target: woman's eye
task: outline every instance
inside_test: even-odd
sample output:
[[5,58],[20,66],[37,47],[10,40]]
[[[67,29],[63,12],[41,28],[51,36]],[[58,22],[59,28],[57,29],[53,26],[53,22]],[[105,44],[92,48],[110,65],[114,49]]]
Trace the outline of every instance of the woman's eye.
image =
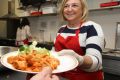
[[70,6],[66,5],[63,7],[66,8]]
[[77,4],[72,4],[70,5],[65,5],[64,8],[71,8],[69,7],[73,8],[71,7],[76,8],[80,6]]
[[79,5],[72,5],[72,7],[79,7]]

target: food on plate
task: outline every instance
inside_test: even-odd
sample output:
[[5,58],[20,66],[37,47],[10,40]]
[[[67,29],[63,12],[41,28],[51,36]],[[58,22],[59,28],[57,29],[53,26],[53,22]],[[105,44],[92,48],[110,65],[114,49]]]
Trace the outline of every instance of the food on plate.
[[42,70],[44,68],[42,67],[50,66],[53,70],[57,68],[57,67],[60,63],[59,60],[52,55],[51,54],[48,50],[44,48],[36,47],[36,44],[38,43],[34,42],[32,44],[28,46],[29,45],[24,45],[21,47],[20,48],[18,51],[19,52],[18,55],[14,56],[11,56],[7,58],[7,62],[9,63],[15,68],[19,70],[30,71],[34,72],[38,72]]

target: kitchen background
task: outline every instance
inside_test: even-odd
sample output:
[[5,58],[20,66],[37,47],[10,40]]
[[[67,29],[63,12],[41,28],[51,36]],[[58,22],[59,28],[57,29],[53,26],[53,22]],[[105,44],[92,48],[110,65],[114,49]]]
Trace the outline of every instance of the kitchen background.
[[[110,2],[110,0],[87,0],[89,9],[90,10],[89,14],[89,18],[94,21],[98,23],[102,26],[105,36],[106,42],[106,48],[110,48],[113,49],[115,48],[116,40],[116,34],[117,22],[120,22],[120,9],[116,8],[104,9],[99,9],[100,7],[100,3]],[[29,17],[30,22],[31,26],[31,30],[33,37],[37,39],[37,41],[41,41],[45,40],[43,41],[53,41],[55,36],[56,36],[56,32],[62,23],[59,19],[58,16],[54,15],[47,15],[47,16],[31,17]],[[8,13],[8,9],[7,4],[8,6],[8,0],[0,0],[0,7],[1,13],[0,11],[0,16],[2,16]],[[6,27],[3,26],[7,26],[6,21],[0,20],[0,37],[6,37],[7,35],[7,31]],[[18,16],[24,16],[22,15],[26,16],[26,11],[16,9],[20,6],[18,1],[20,0],[15,0],[15,14]],[[41,37],[43,39],[41,40]],[[45,35],[40,35],[43,34]]]
[[[99,9],[100,7],[100,3],[110,2],[110,0],[92,0],[92,3],[91,0],[87,0],[89,9],[90,10],[89,14],[89,18],[94,21],[98,23],[102,26],[105,36],[106,42],[106,48],[110,48],[113,49],[115,48],[116,38],[116,34],[117,22],[120,22],[120,9],[116,8],[104,9]],[[31,17],[29,17],[29,18],[31,25],[31,31],[34,38],[38,40],[36,41],[53,41],[55,36],[56,36],[56,32],[62,23],[59,19],[58,16],[54,15],[49,15],[45,16]],[[1,8],[0,6],[1,13],[0,11],[0,16],[2,16],[8,13],[7,11],[8,9],[7,4],[8,6],[8,0],[0,0],[0,4]],[[5,26],[7,26],[6,21],[4,20],[0,20],[0,37],[7,37],[7,30]],[[16,9],[20,6],[18,1],[20,0],[15,0],[15,14],[18,16],[24,16],[22,15],[26,16],[26,11]],[[13,28],[14,28],[14,26],[10,27]],[[40,35],[43,34],[45,35]]]
[[[6,16],[4,15],[8,14],[8,9],[9,9],[8,5],[8,0],[4,0],[0,0],[0,39],[15,39],[16,32],[17,26],[18,28],[17,21],[18,23],[17,19],[24,16],[29,18],[31,31],[33,38],[37,40],[39,42],[49,42],[54,41],[57,31],[62,24],[64,24],[65,23],[61,21],[58,15],[57,16],[53,8],[48,9],[48,5],[43,7],[44,9],[43,11],[46,13],[51,13],[49,14],[42,15],[36,16],[30,16],[29,12],[30,10],[25,11],[23,10],[17,9],[21,7],[20,3],[19,5],[19,0],[12,0],[13,1],[12,4],[12,8],[11,10],[14,15],[14,16],[18,16],[14,18],[6,18],[2,16]],[[117,30],[119,34],[120,32],[118,28],[120,27],[120,4],[116,6],[108,7],[101,8],[99,4],[104,3],[112,1],[119,1],[120,3],[120,0],[87,0],[88,4],[89,11],[89,19],[94,21],[100,24],[101,25],[105,35],[106,45],[105,47],[111,49],[115,49],[116,47],[116,46],[120,48],[120,44],[119,35],[117,35]],[[103,54],[103,66],[105,74],[105,80],[119,80],[120,78],[120,57],[120,52],[108,52],[105,54]],[[25,78],[25,74],[21,73],[15,73],[17,72],[6,70],[8,71],[2,72],[0,72],[0,80],[14,80],[14,77],[12,76],[16,76],[17,79],[24,80],[23,78]],[[10,71],[14,73],[10,75]],[[46,1],[50,1],[52,0],[48,0]],[[1,67],[0,70],[2,71]],[[2,42],[0,42],[0,43],[4,43]],[[60,1],[62,0],[58,0]],[[49,7],[51,7],[50,5]],[[9,1],[12,1],[10,0]]]

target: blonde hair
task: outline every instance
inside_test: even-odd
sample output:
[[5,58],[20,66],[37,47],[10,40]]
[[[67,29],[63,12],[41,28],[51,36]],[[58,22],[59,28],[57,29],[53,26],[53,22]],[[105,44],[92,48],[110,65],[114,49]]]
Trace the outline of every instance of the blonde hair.
[[[80,0],[82,8],[82,14],[81,21],[83,21],[83,22],[87,20],[88,13],[88,9],[86,0]],[[68,0],[62,0],[60,7],[61,6],[59,9],[60,17],[62,17],[63,20],[66,20],[63,14],[64,7],[66,3]]]

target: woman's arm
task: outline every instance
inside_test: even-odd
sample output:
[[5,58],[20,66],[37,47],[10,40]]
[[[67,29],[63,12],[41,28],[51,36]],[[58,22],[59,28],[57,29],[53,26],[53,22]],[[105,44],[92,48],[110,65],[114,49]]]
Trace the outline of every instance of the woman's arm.
[[89,72],[94,71],[96,71],[102,68],[102,50],[104,47],[104,35],[100,25],[99,25],[95,23],[94,23],[88,31],[87,33],[88,35],[86,41],[86,53],[84,57],[84,61],[82,66],[80,66],[86,70],[87,71],[91,71]]

